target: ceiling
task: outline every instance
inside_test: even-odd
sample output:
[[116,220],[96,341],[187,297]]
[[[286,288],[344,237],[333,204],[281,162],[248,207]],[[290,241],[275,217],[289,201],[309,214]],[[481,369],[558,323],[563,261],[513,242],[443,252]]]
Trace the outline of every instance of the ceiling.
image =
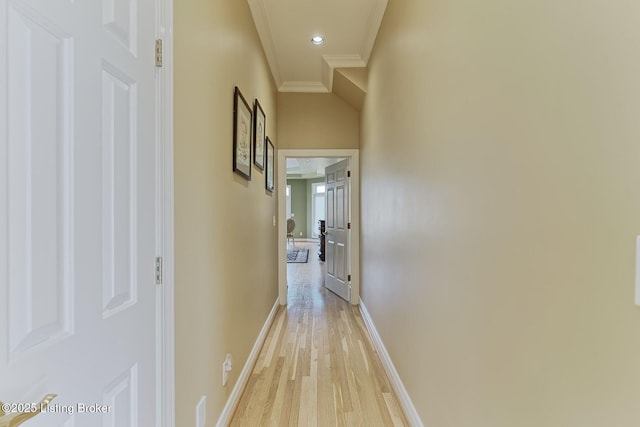
[[326,167],[345,159],[341,158],[286,158],[287,175],[287,179],[310,179],[324,176]]
[[[272,73],[279,92],[329,92],[333,91],[334,70],[341,68],[361,68],[366,66],[386,8],[388,0],[247,0]],[[311,38],[319,34],[326,40],[322,46],[316,46],[311,43]]]

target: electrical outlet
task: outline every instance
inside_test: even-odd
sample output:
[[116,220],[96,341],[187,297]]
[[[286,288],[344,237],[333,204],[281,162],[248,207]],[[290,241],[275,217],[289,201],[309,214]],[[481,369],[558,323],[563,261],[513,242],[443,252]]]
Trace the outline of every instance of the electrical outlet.
[[275,228],[276,224],[276,216],[273,216],[273,225]]
[[299,234],[301,237],[303,233],[301,232],[299,232]]
[[232,363],[232,356],[231,354],[227,354],[224,362],[223,363],[222,385],[224,386],[227,384],[228,380],[228,375],[230,371],[231,371],[233,366]]

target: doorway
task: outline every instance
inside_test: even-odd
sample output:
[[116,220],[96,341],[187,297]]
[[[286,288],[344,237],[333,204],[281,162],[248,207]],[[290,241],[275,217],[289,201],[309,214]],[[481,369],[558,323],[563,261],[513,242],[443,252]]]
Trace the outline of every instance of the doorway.
[[288,293],[287,274],[287,246],[286,231],[287,209],[287,176],[286,169],[287,159],[300,158],[349,158],[351,166],[350,199],[350,208],[352,226],[350,236],[349,270],[351,275],[351,294],[350,303],[355,305],[359,303],[359,206],[359,149],[323,149],[321,150],[278,150],[278,184],[277,188],[283,191],[277,191],[279,232],[278,237],[278,251],[279,299],[281,305],[286,305]]

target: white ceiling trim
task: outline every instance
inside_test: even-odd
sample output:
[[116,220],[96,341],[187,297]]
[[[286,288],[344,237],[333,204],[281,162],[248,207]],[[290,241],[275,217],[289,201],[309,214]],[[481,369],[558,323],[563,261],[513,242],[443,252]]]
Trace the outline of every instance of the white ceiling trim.
[[323,59],[328,67],[328,72],[323,71],[323,82],[330,93],[333,89],[334,68],[355,68],[366,67],[366,62],[358,55],[323,55]]
[[375,4],[373,9],[369,18],[370,21],[368,27],[369,31],[363,43],[361,53],[362,51],[362,58],[365,63],[368,63],[377,35],[381,25],[382,21],[388,2],[388,0],[378,0]]
[[271,27],[270,27],[265,6],[263,0],[247,0],[249,4],[250,8],[258,34],[262,43],[263,48],[274,79],[277,87],[281,87],[283,83],[280,75],[277,57],[275,53],[275,46],[273,40]]
[[336,68],[366,67],[366,62],[362,59],[360,55],[323,55],[324,61],[328,63],[331,67]]
[[278,87],[279,92],[288,92],[311,93],[326,93],[330,91],[323,83],[315,82],[286,81]]

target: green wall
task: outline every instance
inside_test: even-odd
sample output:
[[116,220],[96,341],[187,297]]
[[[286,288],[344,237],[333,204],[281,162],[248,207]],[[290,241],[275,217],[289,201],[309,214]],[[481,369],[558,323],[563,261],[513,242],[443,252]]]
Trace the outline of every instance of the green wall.
[[291,185],[291,211],[294,216],[294,220],[296,221],[296,227],[294,231],[295,237],[300,238],[300,237],[307,238],[307,185],[306,180],[294,179],[287,179],[287,185]]

